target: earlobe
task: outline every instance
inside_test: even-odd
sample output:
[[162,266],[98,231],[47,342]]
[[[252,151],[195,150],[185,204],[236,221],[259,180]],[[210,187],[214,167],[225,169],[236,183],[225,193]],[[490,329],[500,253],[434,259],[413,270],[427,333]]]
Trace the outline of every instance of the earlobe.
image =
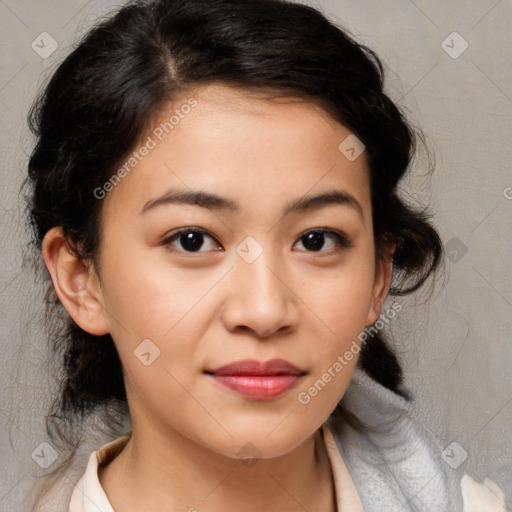
[[43,256],[58,297],[67,312],[80,327],[87,332],[94,335],[102,335],[109,333],[109,328],[104,307],[102,303],[101,287],[96,273],[91,263],[82,261],[76,256],[70,247],[60,227],[54,227],[48,231],[43,241],[42,248]]
[[391,283],[392,278],[393,260],[393,255],[397,244],[393,244],[386,253],[379,261],[377,265],[373,293],[369,312],[367,318],[366,325],[373,325],[378,319],[383,305],[387,297]]

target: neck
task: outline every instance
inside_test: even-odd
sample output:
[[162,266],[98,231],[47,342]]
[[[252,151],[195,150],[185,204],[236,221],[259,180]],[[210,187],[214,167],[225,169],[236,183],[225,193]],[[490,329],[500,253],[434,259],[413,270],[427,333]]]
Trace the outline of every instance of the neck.
[[109,464],[101,468],[99,474],[100,481],[114,509],[126,512],[141,510],[149,512],[165,510],[208,511],[220,510],[224,512],[239,511],[242,507],[245,512],[278,511],[287,510],[329,512],[336,510],[334,499],[334,486],[328,458],[320,430],[316,432],[292,451],[282,456],[270,459],[239,460],[224,456],[194,442],[176,431],[161,433],[153,430],[147,437],[142,434],[148,431],[133,425],[132,436],[122,452]]

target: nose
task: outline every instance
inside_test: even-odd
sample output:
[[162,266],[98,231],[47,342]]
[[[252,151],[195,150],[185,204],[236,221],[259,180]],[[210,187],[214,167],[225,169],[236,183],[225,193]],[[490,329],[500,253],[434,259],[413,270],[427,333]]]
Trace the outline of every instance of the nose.
[[222,311],[222,320],[227,330],[231,332],[244,332],[260,338],[268,338],[275,335],[288,333],[296,329],[300,316],[298,309],[298,299],[293,290],[289,276],[275,258],[268,258],[265,252],[252,263],[248,263],[241,258],[237,258],[234,269],[230,273],[228,288],[229,292]]

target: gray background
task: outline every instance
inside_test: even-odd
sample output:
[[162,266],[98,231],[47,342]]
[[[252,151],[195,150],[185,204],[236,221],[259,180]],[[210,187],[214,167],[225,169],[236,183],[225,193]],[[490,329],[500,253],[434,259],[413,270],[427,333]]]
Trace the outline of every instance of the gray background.
[[[466,471],[479,481],[489,476],[506,492],[508,507],[512,506],[512,388],[509,377],[512,360],[510,333],[512,326],[512,273],[511,269],[512,159],[512,64],[512,3],[505,0],[442,1],[438,0],[328,0],[312,3],[377,52],[387,65],[389,93],[424,131],[437,158],[437,168],[431,181],[422,176],[425,157],[421,153],[403,191],[414,201],[430,205],[447,250],[444,276],[430,299],[423,295],[402,301],[405,307],[389,328],[404,363],[407,383],[417,399],[417,412],[446,447],[452,443]],[[41,4],[30,0],[0,0],[1,51],[0,99],[3,122],[0,127],[1,149],[0,213],[2,217],[0,267],[1,394],[0,399],[0,510],[24,510],[22,502],[35,477],[46,472],[30,456],[47,438],[43,423],[53,382],[45,370],[46,344],[41,327],[42,295],[29,269],[23,267],[23,248],[26,243],[22,203],[18,194],[33,141],[26,126],[26,114],[37,91],[69,50],[69,46],[100,16],[120,2],[61,0]],[[30,46],[35,39],[40,53],[51,50],[50,40],[40,33],[47,31],[59,46],[50,56],[39,54]],[[93,436],[82,452],[87,454],[107,440]],[[77,475],[86,462],[84,454]]]

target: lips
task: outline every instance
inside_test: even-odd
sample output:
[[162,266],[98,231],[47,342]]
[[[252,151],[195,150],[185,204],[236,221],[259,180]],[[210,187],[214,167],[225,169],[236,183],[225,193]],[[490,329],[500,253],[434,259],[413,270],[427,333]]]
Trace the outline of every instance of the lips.
[[210,371],[208,372],[218,376],[225,376],[232,375],[244,376],[287,375],[301,375],[303,372],[298,368],[292,364],[282,359],[274,359],[266,362],[253,360],[243,360],[234,362]]
[[234,362],[212,370],[206,371],[216,382],[247,398],[257,400],[266,400],[279,397],[297,385],[301,377],[306,373],[284,359],[274,359],[269,361],[243,360]]

